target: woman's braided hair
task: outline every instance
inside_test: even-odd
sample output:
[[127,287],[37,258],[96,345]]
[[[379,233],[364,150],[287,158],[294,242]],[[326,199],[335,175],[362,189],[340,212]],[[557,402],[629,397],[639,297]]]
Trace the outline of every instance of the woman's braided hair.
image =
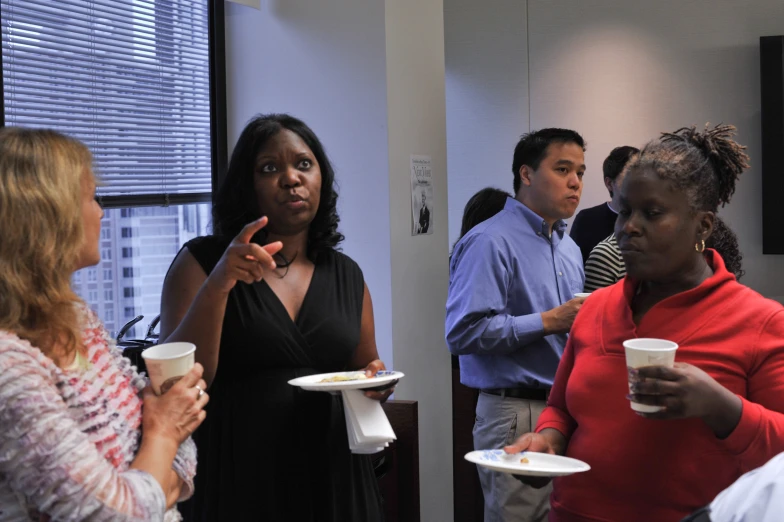
[[[719,207],[729,203],[735,191],[737,179],[749,166],[749,158],[745,151],[746,147],[739,144],[734,140],[736,127],[722,124],[711,128],[706,124],[705,129],[699,132],[696,126],[683,127],[673,132],[662,133],[661,137],[648,143],[637,156],[631,159],[628,166],[629,171],[652,170],[662,179],[669,181],[675,189],[685,191],[693,211],[704,211],[717,212]],[[728,270],[740,278],[744,272],[741,266],[742,257],[735,234],[723,221],[716,217],[712,235],[706,241],[707,246],[715,249],[724,260]]]
[[671,182],[675,188],[686,192],[693,210],[716,212],[719,207],[728,204],[734,192],[737,180],[744,170],[749,168],[749,158],[745,151],[746,147],[739,144],[734,140],[735,127],[731,125],[718,125],[710,129],[707,123],[704,131],[698,131],[696,126],[684,127],[673,132],[663,133],[660,138],[647,144],[638,156],[632,159],[628,168],[632,170],[653,170],[658,176]]

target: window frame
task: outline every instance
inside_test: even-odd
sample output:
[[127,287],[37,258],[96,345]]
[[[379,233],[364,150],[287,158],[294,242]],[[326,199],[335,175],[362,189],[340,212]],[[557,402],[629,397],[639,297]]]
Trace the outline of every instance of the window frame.
[[[225,20],[224,0],[207,0],[208,8],[208,39],[210,130],[211,152],[211,192],[199,194],[176,194],[104,196],[98,199],[104,208],[124,208],[148,206],[167,206],[210,202],[214,204],[214,197],[225,173],[228,161],[226,89]],[[2,58],[0,55],[0,127],[5,127],[5,108]],[[0,5],[0,20],[4,14]]]

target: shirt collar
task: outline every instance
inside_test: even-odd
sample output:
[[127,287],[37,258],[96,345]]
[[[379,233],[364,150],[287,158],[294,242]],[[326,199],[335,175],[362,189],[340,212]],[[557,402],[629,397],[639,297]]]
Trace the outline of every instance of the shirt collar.
[[[512,197],[508,197],[504,209],[514,214],[519,216],[525,220],[536,234],[540,234],[546,237],[550,236],[549,228],[545,220],[521,202]],[[568,224],[563,220],[557,220],[553,226],[553,231],[557,233],[562,240]]]

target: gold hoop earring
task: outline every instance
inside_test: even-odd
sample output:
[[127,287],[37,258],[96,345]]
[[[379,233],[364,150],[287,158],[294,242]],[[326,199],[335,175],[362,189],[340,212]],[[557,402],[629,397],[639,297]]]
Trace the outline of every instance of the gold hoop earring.
[[705,242],[704,240],[699,241],[701,242],[695,244],[695,250],[699,253],[705,252],[704,251],[706,247]]

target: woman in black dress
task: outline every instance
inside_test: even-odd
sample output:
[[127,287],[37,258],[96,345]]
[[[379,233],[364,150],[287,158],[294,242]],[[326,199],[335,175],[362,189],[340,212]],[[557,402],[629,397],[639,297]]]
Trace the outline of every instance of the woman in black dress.
[[[193,501],[189,519],[205,521],[243,520],[326,522],[371,522],[383,520],[381,499],[369,457],[350,453],[341,396],[304,390],[286,384],[290,379],[304,375],[364,368],[369,375],[385,368],[377,355],[371,299],[360,268],[352,259],[334,249],[343,237],[338,231],[334,172],[318,138],[303,122],[286,115],[270,115],[254,118],[241,133],[213,210],[214,235],[188,241],[175,259],[164,282],[161,318],[161,338],[194,342],[211,396],[207,420],[195,434],[199,460]],[[383,401],[392,389],[366,394]]]

